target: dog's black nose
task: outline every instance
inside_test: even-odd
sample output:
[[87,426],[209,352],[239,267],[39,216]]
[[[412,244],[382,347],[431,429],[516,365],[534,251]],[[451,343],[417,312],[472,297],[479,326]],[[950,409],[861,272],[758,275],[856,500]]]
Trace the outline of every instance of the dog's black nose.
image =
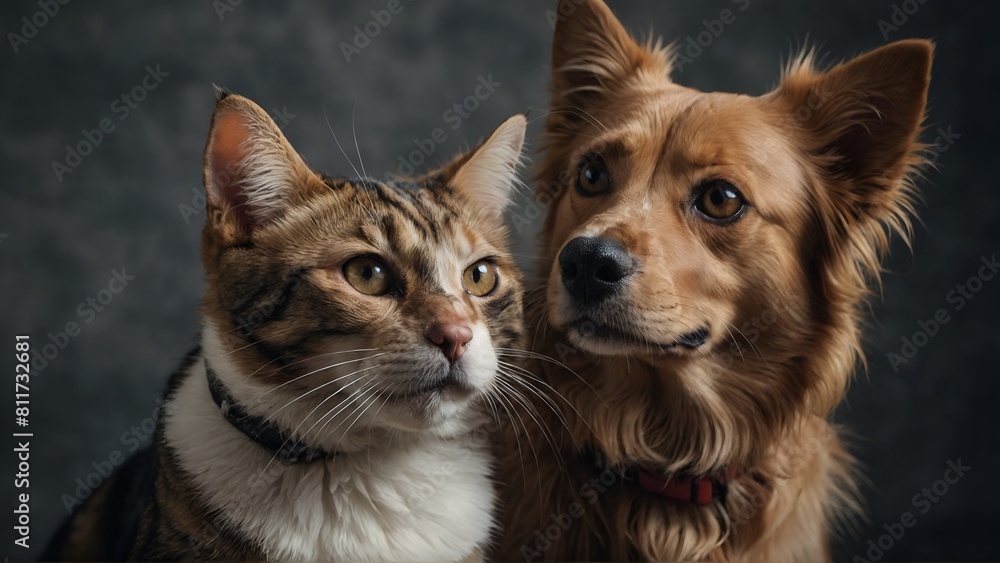
[[620,290],[626,283],[625,279],[635,270],[635,261],[625,248],[618,242],[609,238],[577,237],[568,242],[558,256],[563,283],[574,300],[584,304],[596,302]]

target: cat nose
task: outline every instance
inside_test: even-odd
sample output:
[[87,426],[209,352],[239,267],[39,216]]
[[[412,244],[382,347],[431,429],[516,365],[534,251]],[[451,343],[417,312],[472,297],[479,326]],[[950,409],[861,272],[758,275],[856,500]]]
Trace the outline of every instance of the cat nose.
[[625,279],[635,271],[635,261],[624,246],[612,239],[600,237],[577,237],[568,242],[559,255],[562,282],[574,300],[583,304],[597,302],[625,287]]
[[426,338],[441,350],[451,363],[455,362],[462,356],[468,343],[472,340],[473,334],[472,329],[466,324],[458,322],[438,322],[431,325],[425,334]]

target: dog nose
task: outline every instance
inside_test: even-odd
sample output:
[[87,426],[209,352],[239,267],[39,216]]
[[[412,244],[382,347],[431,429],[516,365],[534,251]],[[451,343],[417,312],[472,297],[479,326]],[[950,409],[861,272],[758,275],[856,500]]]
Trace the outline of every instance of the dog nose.
[[635,270],[635,261],[625,248],[618,242],[609,238],[577,237],[568,242],[558,256],[563,284],[574,299],[582,303],[596,302],[618,291],[625,285],[624,280]]
[[467,345],[473,337],[472,329],[466,324],[457,322],[438,322],[431,325],[424,335],[431,343],[440,348],[451,363],[456,362],[463,354]]

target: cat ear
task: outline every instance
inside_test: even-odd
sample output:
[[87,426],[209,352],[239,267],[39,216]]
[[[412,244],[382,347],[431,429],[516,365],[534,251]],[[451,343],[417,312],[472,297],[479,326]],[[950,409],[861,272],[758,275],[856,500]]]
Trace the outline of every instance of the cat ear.
[[217,89],[217,100],[204,153],[204,180],[209,223],[233,241],[248,239],[253,230],[281,216],[290,207],[302,201],[315,190],[318,179],[293,148],[267,113],[255,103],[246,98]]
[[922,162],[919,154],[923,146],[917,141],[924,115],[929,85],[933,44],[924,40],[906,40],[892,43],[839,65],[824,73],[813,71],[809,54],[800,57],[786,73],[779,88],[769,96],[781,104],[781,110],[799,132],[805,132],[806,144],[846,204],[868,214],[892,210],[905,183],[899,181],[916,165]]
[[512,190],[517,181],[517,175],[526,129],[526,118],[522,115],[515,115],[503,123],[484,141],[475,149],[449,167],[453,171],[445,173],[448,177],[447,183],[471,204],[480,208],[488,217],[502,223],[504,210],[509,203]]
[[553,103],[554,111],[577,113],[601,100],[608,100],[617,88],[642,67],[654,68],[665,77],[670,73],[666,50],[654,45],[640,46],[629,34],[602,0],[560,0],[558,4],[551,56]]

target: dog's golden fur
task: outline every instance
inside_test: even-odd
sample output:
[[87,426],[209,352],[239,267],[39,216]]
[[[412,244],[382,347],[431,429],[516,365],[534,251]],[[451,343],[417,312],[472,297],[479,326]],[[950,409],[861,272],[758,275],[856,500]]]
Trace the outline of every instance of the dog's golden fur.
[[[894,43],[822,72],[807,53],[790,62],[776,90],[760,97],[695,91],[670,80],[670,49],[634,41],[601,0],[562,0],[554,39],[551,113],[547,118],[537,194],[549,204],[539,263],[544,282],[527,301],[528,319],[539,326],[533,349],[567,364],[538,361],[526,367],[543,378],[558,409],[535,400],[540,426],[523,413],[505,432],[500,474],[505,483],[504,531],[496,554],[498,559],[816,561],[829,559],[829,534],[838,516],[857,510],[852,462],[828,417],[842,399],[854,371],[862,364],[861,326],[871,285],[879,283],[880,261],[894,232],[909,239],[914,177],[923,163],[919,138],[926,102],[933,45],[920,39]],[[637,267],[617,296],[597,307],[574,304],[561,281],[560,253],[568,241],[579,236],[612,238],[633,256]],[[699,477],[727,467],[742,470],[723,498],[703,507],[649,494],[630,481],[601,482],[599,471],[580,457],[586,447],[601,451],[610,465]],[[728,225],[708,220],[691,205],[705,182],[721,179],[736,187],[746,201],[744,213]],[[612,188],[589,198],[575,189],[584,157],[604,161]],[[708,338],[699,346],[678,346],[686,333],[706,328]]]

